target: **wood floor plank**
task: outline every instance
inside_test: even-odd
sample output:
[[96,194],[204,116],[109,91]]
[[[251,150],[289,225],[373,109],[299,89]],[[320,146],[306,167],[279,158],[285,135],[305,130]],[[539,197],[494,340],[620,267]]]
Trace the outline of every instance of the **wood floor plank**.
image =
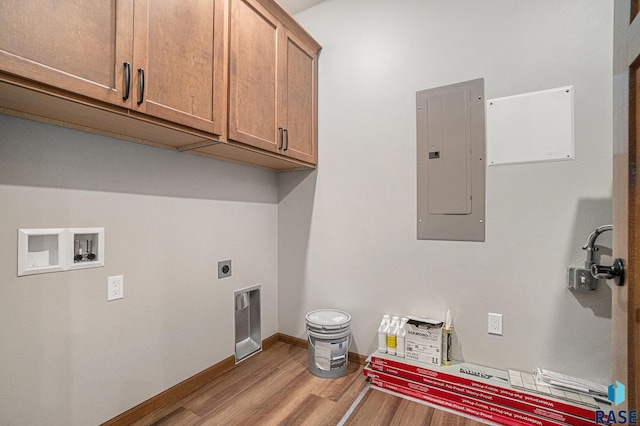
[[195,425],[199,420],[200,422],[200,417],[196,415],[192,412],[181,407],[156,422],[152,423],[153,426],[191,426]]
[[290,425],[320,426],[337,425],[333,420],[333,417],[329,415],[335,408],[335,403],[324,398],[319,397],[310,393],[302,402],[299,406],[292,410],[286,411],[284,416],[279,420],[277,424]]
[[220,377],[216,382],[208,385],[195,395],[184,402],[184,406],[199,415],[203,416],[216,407],[233,402],[232,399],[238,395],[243,395],[247,390],[268,379],[272,376],[277,373],[271,366],[278,365],[279,361],[285,357],[290,345],[276,344],[273,348],[268,351],[260,353],[238,365],[237,368]]
[[191,399],[196,397],[202,393],[206,392],[207,387],[203,387],[189,395],[177,402],[169,405],[164,406],[154,411],[142,418],[130,424],[130,426],[150,426],[154,425],[166,417],[179,410],[184,408],[184,404]]
[[404,425],[432,424],[433,415],[435,410],[431,407],[411,401],[403,399],[398,406],[390,424],[399,426]]
[[[361,371],[354,370],[352,375],[341,378],[331,379],[320,378],[313,375],[308,371],[307,365],[300,365],[297,370],[299,374],[283,387],[280,392],[256,407],[256,411],[250,420],[254,421],[260,420],[260,424],[278,424],[335,425],[342,417],[355,397],[345,400],[343,404],[338,404],[338,400],[318,394],[317,390],[336,388],[336,381],[340,395],[345,395],[354,384],[356,388],[354,394],[358,394],[365,383]],[[263,413],[273,413],[267,416]],[[334,395],[335,391],[329,394]]]
[[484,425],[485,423],[461,416],[397,396],[376,389],[372,387],[345,424],[348,425],[358,425],[362,424],[379,425],[394,425],[398,426],[411,425],[476,426]]
[[[362,373],[362,366],[354,363],[347,370],[347,376],[331,379],[319,378],[310,373],[308,367],[308,357],[303,357],[303,363],[297,354],[307,354],[298,348],[292,348],[290,354],[295,355],[287,364],[298,372],[297,376],[281,389],[280,393],[256,408],[259,414],[255,414],[255,421],[259,418],[262,422],[278,424],[286,424],[290,422],[291,418],[299,420],[305,417],[305,422],[300,424],[328,424],[335,425],[342,417],[366,383]],[[354,388],[346,399],[340,405],[339,402],[349,391],[352,387]],[[264,412],[273,412],[273,416],[264,416]]]
[[204,391],[184,402],[184,406],[198,415],[204,416],[216,409],[233,403],[238,396],[243,396],[247,390],[255,386],[259,383],[272,380],[273,376],[279,374],[279,371],[273,370],[265,370],[261,371],[257,371],[245,376],[236,374],[225,377],[213,386],[208,387]]
[[402,399],[386,393],[370,389],[345,423],[345,425],[361,425],[382,426],[390,424]]
[[[211,404],[211,399],[220,399],[235,392],[241,391],[243,385],[241,380],[250,380],[254,382],[259,382],[268,371],[261,371],[261,364],[256,363],[240,364],[243,368],[241,370],[237,368],[220,377],[215,381],[206,385],[177,403],[167,406],[155,411],[134,423],[130,426],[149,426],[153,424],[179,408],[183,406],[193,412],[203,413],[207,411],[207,406]],[[264,356],[267,362],[272,362],[288,348],[284,347],[279,350],[267,351]],[[260,353],[253,356],[260,356],[264,353]],[[244,385],[250,386],[251,382]]]
[[276,395],[282,395],[281,389],[296,376],[294,372],[276,368],[271,370],[267,376],[261,380],[259,384],[245,388],[244,392],[234,394],[220,402],[213,400],[213,404],[208,408],[208,413],[202,413],[203,420],[203,424],[214,419],[220,423],[217,424],[247,424],[246,419],[254,413],[256,409],[262,402]]
[[453,413],[441,410],[434,410],[432,420],[432,424],[442,425],[447,426],[481,426],[487,423],[482,422],[474,420],[470,418],[459,416]]
[[[133,424],[137,426],[155,426],[280,425],[331,426],[337,425],[368,383],[362,372],[363,366],[355,362],[349,363],[346,376],[333,379],[318,378],[309,372],[307,348],[277,341],[268,349],[242,362],[233,369],[177,403],[157,410]],[[446,412],[375,389],[370,387],[347,420],[346,425],[405,425],[409,424],[434,425],[476,426],[482,423]]]
[[321,385],[314,388],[313,391],[316,395],[329,399],[336,402],[340,400],[354,383],[355,380],[362,383],[361,389],[364,385],[365,381],[362,380],[363,373],[362,372],[363,366],[353,363],[348,366],[346,375],[342,377],[328,380],[326,379],[322,379]]
[[[309,380],[308,372],[296,370],[298,374],[294,377],[269,398],[266,398],[254,407],[252,412],[248,414],[247,420],[248,424],[276,424],[283,419],[293,411],[294,412],[302,406],[311,402],[314,407],[319,400],[313,398],[309,399],[310,393],[304,389],[308,386]],[[310,409],[307,405],[306,409]]]
[[247,424],[264,425],[303,425],[308,426],[329,424],[326,415],[335,408],[335,403],[324,398],[311,394],[300,394],[287,398],[287,402],[280,404],[275,404],[273,409],[258,407],[247,419]]
[[350,386],[338,401],[336,401],[335,409],[326,416],[330,424],[335,425],[343,418],[354,402],[358,398],[368,382],[360,379],[363,375],[361,366],[359,370],[354,375],[354,379]]

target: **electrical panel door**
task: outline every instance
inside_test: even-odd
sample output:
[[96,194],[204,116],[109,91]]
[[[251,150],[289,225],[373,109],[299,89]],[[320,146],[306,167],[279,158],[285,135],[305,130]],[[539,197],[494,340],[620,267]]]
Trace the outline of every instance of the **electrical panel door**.
[[484,241],[485,189],[485,142],[484,87],[483,78],[466,82],[425,90],[417,92],[417,153],[418,157],[417,188],[418,212],[417,239],[476,241]]

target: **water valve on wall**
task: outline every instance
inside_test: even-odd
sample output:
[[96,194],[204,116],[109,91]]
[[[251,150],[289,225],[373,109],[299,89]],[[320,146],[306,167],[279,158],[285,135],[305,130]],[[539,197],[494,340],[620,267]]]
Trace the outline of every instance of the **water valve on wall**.
[[85,261],[94,261],[96,258],[96,254],[93,249],[93,240],[89,239],[85,240],[86,242],[85,247],[85,251],[81,246],[81,241],[76,239],[74,243],[74,263]]
[[598,279],[615,279],[617,285],[623,285],[624,281],[624,267],[621,259],[616,259],[611,267],[596,264],[594,260],[594,253],[599,249],[595,246],[595,242],[599,235],[604,232],[613,230],[613,225],[604,225],[599,227],[591,233],[582,249],[587,251],[587,257],[584,268],[572,267],[568,267],[567,274],[568,286],[571,290],[584,291],[595,291],[597,288]]
[[616,284],[619,286],[624,286],[625,271],[623,259],[616,258],[611,266],[607,266],[594,264],[591,267],[591,273],[594,278],[599,279],[614,279]]

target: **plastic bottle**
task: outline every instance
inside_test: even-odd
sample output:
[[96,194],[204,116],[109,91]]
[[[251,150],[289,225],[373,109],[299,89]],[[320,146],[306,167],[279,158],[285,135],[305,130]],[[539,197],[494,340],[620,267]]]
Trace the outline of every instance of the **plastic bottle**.
[[396,344],[397,344],[396,352],[398,357],[405,358],[405,346],[406,328],[405,326],[409,319],[406,317],[402,317],[398,331],[397,336]]
[[378,331],[378,351],[382,353],[387,353],[387,333],[390,323],[390,316],[385,314],[380,324]]
[[387,333],[387,353],[391,355],[396,355],[397,351],[397,337],[398,329],[400,324],[398,316],[393,316],[389,327]]
[[442,337],[442,365],[448,366],[451,365],[452,358],[451,357],[452,341],[452,337],[453,327],[451,315],[448,309],[446,316]]

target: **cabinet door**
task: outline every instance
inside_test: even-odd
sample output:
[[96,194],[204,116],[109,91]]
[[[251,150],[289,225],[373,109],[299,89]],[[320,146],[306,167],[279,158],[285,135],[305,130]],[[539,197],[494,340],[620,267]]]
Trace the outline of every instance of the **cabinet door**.
[[317,55],[311,47],[307,46],[291,33],[287,31],[285,39],[286,41],[285,56],[282,61],[285,69],[281,80],[283,113],[287,117],[282,121],[286,123],[286,133],[284,145],[281,152],[290,157],[303,161],[315,164],[317,160]]
[[162,119],[221,135],[226,105],[223,72],[224,27],[223,2],[216,0],[204,0],[186,3],[182,0],[169,0],[157,1],[143,0],[135,2],[134,17],[135,21],[134,62],[133,108]]
[[278,127],[284,127],[279,123],[278,68],[277,56],[280,33],[280,25],[273,15],[254,0],[231,0],[229,99],[229,139],[241,142],[267,150],[276,152],[280,141]]
[[133,0],[112,1],[98,0],[3,0],[0,5],[0,71],[85,96],[118,105],[123,105],[124,77],[124,62],[131,61],[133,32]]

